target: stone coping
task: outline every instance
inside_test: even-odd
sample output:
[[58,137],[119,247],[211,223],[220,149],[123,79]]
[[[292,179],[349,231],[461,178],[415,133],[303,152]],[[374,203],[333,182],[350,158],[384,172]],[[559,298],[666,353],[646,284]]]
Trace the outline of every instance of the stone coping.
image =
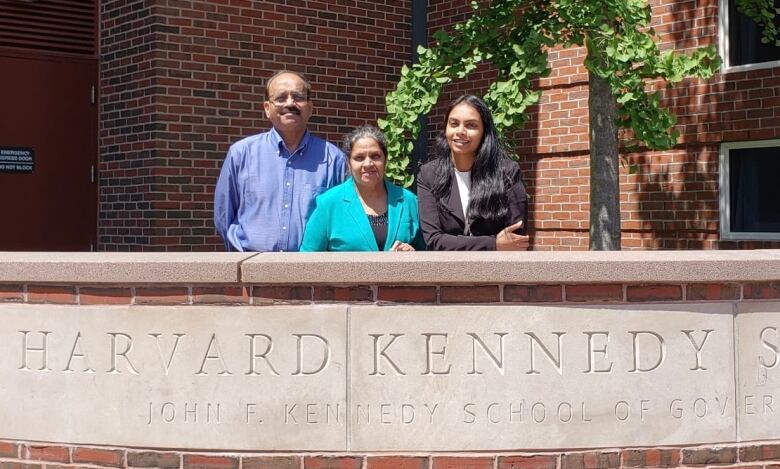
[[253,284],[494,284],[517,283],[608,283],[629,281],[633,283],[759,281],[780,280],[780,249],[774,250],[694,251],[638,251],[604,252],[572,251],[499,253],[490,252],[340,253],[71,253],[49,252],[0,252],[0,283],[120,283],[143,284],[157,283],[176,284],[242,283]]
[[0,282],[91,283],[235,283],[240,281],[239,268],[241,262],[254,256],[257,253],[146,253],[70,252],[0,252]]
[[397,284],[554,283],[665,282],[765,281],[780,279],[780,250],[734,251],[678,251],[564,252],[560,251],[502,252],[477,252],[353,253],[265,253],[243,262],[241,266],[241,278],[244,283],[358,283],[362,284],[387,283]]

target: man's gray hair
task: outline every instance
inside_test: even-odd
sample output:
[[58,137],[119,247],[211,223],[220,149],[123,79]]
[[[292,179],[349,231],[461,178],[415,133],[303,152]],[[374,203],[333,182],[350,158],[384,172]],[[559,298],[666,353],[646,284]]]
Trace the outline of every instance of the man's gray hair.
[[307,99],[311,99],[311,85],[307,78],[301,73],[296,71],[288,70],[281,70],[276,72],[270,77],[266,81],[265,89],[266,95],[266,100],[270,102],[272,98],[270,95],[270,85],[274,79],[283,74],[290,74],[295,75],[303,81]]

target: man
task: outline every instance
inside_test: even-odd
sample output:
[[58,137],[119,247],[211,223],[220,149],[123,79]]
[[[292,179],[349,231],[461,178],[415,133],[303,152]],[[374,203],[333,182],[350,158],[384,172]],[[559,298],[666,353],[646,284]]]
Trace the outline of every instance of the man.
[[269,131],[242,139],[230,147],[221,171],[215,191],[214,223],[228,251],[298,251],[305,225],[314,207],[314,197],[343,181],[346,173],[345,156],[337,147],[307,132],[307,123],[312,113],[311,88],[307,80],[297,72],[281,71],[273,75],[266,83],[265,113],[273,128]]

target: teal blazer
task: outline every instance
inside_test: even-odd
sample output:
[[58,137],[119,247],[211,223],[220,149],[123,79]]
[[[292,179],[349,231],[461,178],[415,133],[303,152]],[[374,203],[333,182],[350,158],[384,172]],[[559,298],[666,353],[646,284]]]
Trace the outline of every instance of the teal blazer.
[[[352,178],[332,188],[316,198],[316,207],[306,225],[300,252],[328,251],[379,251],[376,240],[360,200]],[[396,240],[410,244],[417,250],[424,250],[425,246],[420,229],[419,222],[417,198],[414,194],[385,180],[385,186],[387,191],[388,213],[387,238],[382,250],[388,251]]]

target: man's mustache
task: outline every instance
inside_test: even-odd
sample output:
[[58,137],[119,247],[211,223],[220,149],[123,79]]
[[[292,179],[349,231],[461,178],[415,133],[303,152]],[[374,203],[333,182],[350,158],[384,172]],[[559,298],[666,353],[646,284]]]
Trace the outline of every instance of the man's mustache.
[[294,106],[284,106],[280,109],[280,113],[292,113],[298,115],[300,115],[300,109]]

